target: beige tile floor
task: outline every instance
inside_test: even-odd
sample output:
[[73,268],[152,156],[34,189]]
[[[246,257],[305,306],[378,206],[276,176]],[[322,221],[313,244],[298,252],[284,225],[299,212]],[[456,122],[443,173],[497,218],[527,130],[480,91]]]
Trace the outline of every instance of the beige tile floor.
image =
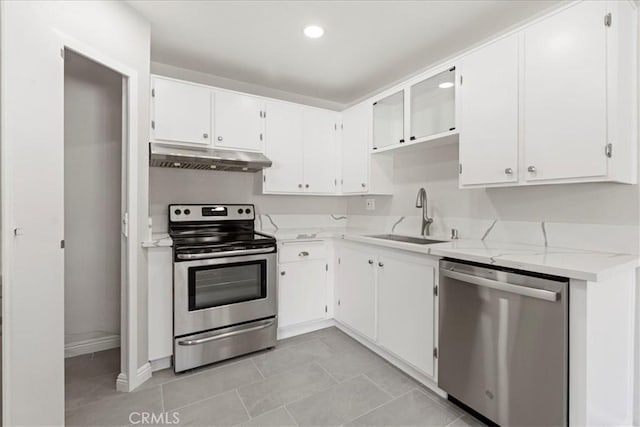
[[119,349],[66,359],[66,424],[72,426],[124,426],[141,422],[142,413],[156,414],[155,424],[178,425],[207,426],[249,425],[254,426],[337,426],[341,425],[368,426],[480,426],[479,422],[455,406],[431,392],[337,329],[330,328],[278,342],[277,349],[256,353],[177,375],[170,370],[159,371],[134,393],[120,393],[115,390],[115,380],[119,370]]

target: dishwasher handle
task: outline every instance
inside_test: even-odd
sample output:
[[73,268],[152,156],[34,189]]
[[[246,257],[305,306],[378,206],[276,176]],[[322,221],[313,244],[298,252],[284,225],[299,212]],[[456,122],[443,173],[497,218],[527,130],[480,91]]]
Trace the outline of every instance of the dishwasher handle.
[[451,270],[441,270],[442,275],[456,280],[510,293],[516,294],[552,302],[558,301],[560,296],[559,292],[550,291],[542,289],[533,288],[485,278],[478,276],[458,272]]

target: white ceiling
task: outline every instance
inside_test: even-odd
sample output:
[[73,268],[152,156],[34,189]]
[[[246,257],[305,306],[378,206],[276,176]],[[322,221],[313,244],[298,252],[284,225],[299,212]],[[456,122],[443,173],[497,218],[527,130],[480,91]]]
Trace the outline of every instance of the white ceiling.
[[[534,1],[528,0],[495,1],[473,0],[443,1],[186,1],[130,0],[130,4],[151,21],[153,61],[345,105],[372,93],[455,53],[559,4],[559,0]],[[325,28],[325,36],[315,40],[306,38],[301,31],[308,24],[316,24]]]

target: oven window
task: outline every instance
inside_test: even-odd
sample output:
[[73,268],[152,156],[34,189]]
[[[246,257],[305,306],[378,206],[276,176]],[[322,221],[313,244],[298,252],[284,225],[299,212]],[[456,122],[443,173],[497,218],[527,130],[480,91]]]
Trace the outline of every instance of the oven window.
[[189,268],[189,311],[198,310],[259,299],[266,298],[266,260],[255,261]]

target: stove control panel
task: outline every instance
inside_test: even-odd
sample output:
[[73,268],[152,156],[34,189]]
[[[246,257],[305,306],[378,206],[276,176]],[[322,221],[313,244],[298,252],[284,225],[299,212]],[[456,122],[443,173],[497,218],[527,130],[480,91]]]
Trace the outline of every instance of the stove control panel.
[[170,222],[187,222],[192,221],[211,222],[233,220],[255,220],[254,205],[169,205],[169,218]]

